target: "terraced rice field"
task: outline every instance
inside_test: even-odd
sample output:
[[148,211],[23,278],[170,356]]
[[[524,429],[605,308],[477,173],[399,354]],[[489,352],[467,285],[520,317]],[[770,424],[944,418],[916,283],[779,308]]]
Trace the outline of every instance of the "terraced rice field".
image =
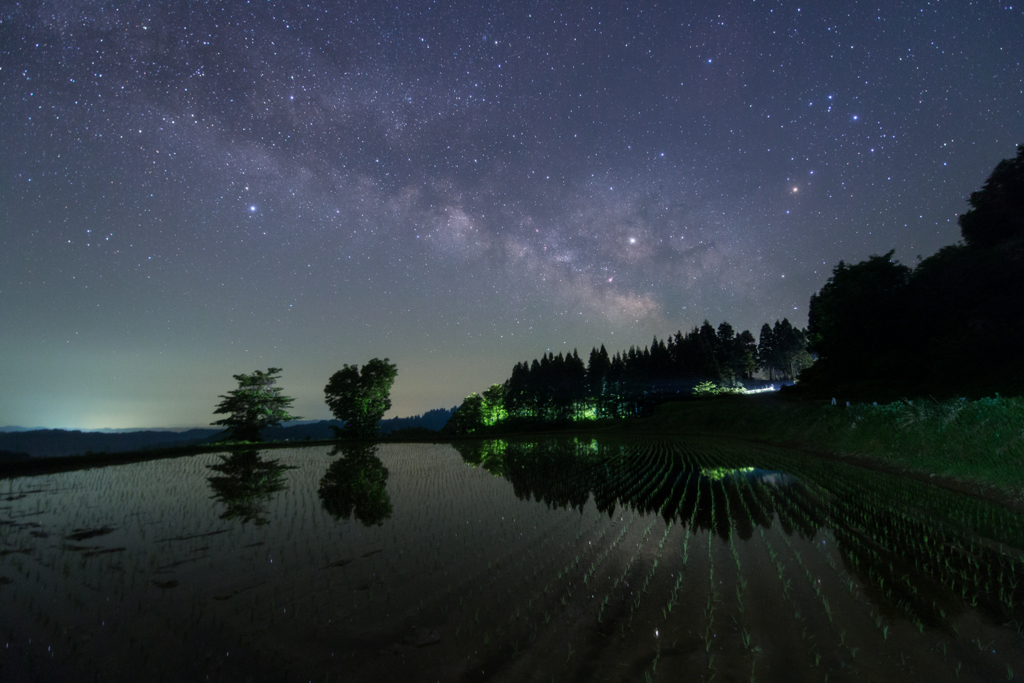
[[392,445],[336,453],[320,448],[199,456],[0,481],[0,680],[50,680],[541,681],[776,681],[1011,680],[1024,672],[1024,519],[1006,509],[905,480],[788,452],[718,440],[606,442],[566,439],[537,442],[477,442],[458,445]]

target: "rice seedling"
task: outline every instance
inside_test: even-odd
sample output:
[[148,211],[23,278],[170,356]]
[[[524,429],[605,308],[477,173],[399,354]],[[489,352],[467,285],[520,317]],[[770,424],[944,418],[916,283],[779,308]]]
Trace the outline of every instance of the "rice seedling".
[[[214,456],[8,482],[8,500],[0,500],[0,578],[0,592],[23,633],[52,646],[71,647],[53,604],[83,618],[142,663],[203,647],[199,634],[228,643],[233,663],[241,650],[263,651],[270,662],[300,633],[316,633],[319,643],[358,624],[427,623],[403,656],[424,666],[431,651],[456,660],[469,647],[509,678],[531,669],[568,626],[575,633],[552,673],[572,679],[588,661],[611,662],[598,643],[615,633],[616,652],[643,652],[649,677],[687,678],[686,664],[670,641],[689,636],[703,653],[700,665],[705,676],[747,681],[778,648],[799,648],[820,675],[834,677],[839,660],[879,676],[889,666],[940,679],[958,662],[972,678],[1021,667],[1022,569],[1019,521],[978,504],[950,498],[948,510],[938,516],[925,495],[903,482],[763,449],[745,450],[720,442],[669,443],[649,440],[634,444],[558,445],[554,442],[506,443],[487,460],[490,470],[466,464],[448,447],[383,447],[378,455],[391,474],[386,485],[394,513],[380,526],[334,519],[321,505],[316,486],[332,459],[322,451],[273,452],[289,469],[283,489],[264,507],[265,524],[219,519],[225,509],[203,484]],[[53,539],[106,526],[116,531],[80,542]],[[79,666],[99,672],[105,665],[101,657],[77,654]],[[114,614],[130,615],[132,628],[110,627]],[[765,599],[787,609],[771,611],[774,626],[766,627]],[[860,653],[884,645],[885,656],[866,658]],[[757,650],[765,638],[776,640],[773,650]],[[146,618],[159,603],[161,618]]]

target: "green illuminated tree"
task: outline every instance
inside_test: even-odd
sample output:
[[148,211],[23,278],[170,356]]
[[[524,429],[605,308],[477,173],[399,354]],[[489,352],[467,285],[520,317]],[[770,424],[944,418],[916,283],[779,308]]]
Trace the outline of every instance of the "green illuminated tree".
[[391,405],[389,394],[397,373],[397,367],[386,358],[382,360],[375,358],[365,364],[361,369],[356,365],[344,365],[342,369],[332,375],[324,390],[327,404],[336,418],[345,422],[344,428],[335,431],[341,436],[363,438],[371,438],[376,435],[379,422]]
[[257,370],[252,374],[241,374],[233,376],[239,385],[237,389],[219,397],[223,399],[215,410],[214,414],[225,414],[229,416],[210,424],[224,426],[230,430],[232,439],[243,441],[259,441],[261,429],[299,418],[291,415],[286,411],[295,399],[281,395],[281,389],[274,385],[282,369],[278,368],[270,368],[265,372]]
[[484,398],[475,392],[465,398],[463,403],[458,407],[442,430],[442,433],[461,435],[470,434],[481,428],[484,424]]
[[586,375],[587,389],[589,396],[595,405],[597,417],[607,417],[612,413],[608,394],[608,375],[611,369],[611,360],[605,347],[602,343],[600,350],[593,348],[589,358]]
[[483,424],[489,426],[497,423],[503,420],[507,416],[507,412],[505,408],[505,388],[503,384],[493,384],[482,396],[481,417]]

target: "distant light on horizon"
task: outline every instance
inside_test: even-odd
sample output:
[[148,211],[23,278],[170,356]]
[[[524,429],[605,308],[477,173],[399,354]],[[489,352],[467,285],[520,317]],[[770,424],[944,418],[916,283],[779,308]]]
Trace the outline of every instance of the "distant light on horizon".
[[[238,4],[229,31],[218,14],[191,13],[186,31],[173,3],[154,4],[134,18],[139,30],[110,38],[107,3],[55,3],[24,3],[3,25],[18,49],[5,52],[0,199],[2,326],[0,420],[14,424],[108,428],[205,425],[234,374],[279,366],[298,415],[326,416],[322,387],[341,366],[387,357],[398,365],[392,414],[406,416],[451,406],[508,378],[515,363],[538,357],[550,346],[623,352],[709,321],[751,331],[785,316],[804,327],[810,297],[824,286],[830,266],[896,250],[895,260],[933,253],[960,238],[955,218],[985,171],[1016,152],[1008,131],[1024,131],[1024,109],[1005,75],[1020,72],[1020,28],[997,3],[972,6],[969,23],[948,3],[926,13],[901,0],[874,11],[821,4],[813,20],[760,3],[609,5],[596,25],[586,10],[509,12],[500,5],[455,0],[412,21],[398,3],[353,12],[299,13],[285,21],[264,3]],[[958,44],[908,51],[907,36],[955,35]],[[965,70],[959,45],[998,46],[973,51]],[[460,30],[443,30],[453,16]]]

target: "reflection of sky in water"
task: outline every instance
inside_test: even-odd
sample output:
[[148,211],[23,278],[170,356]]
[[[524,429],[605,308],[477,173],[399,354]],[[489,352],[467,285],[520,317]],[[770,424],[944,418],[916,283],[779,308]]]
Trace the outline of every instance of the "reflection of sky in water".
[[[1020,614],[1000,603],[999,590],[949,577],[940,568],[965,556],[982,568],[979,581],[1000,581],[1019,603],[1024,587],[1007,588],[1021,577],[1021,519],[994,508],[910,482],[766,450],[740,452],[717,442],[631,445],[589,439],[581,441],[459,443],[459,452],[448,446],[380,446],[375,453],[330,454],[327,448],[260,451],[259,462],[287,465],[282,488],[259,499],[264,525],[221,518],[227,507],[208,480],[222,456],[206,455],[7,481],[0,505],[0,574],[13,651],[44,676],[64,676],[66,661],[115,677],[159,662],[169,679],[206,676],[271,678],[281,665],[300,676],[384,676],[394,680],[447,679],[481,669],[498,678],[517,679],[541,671],[557,677],[585,676],[632,661],[620,680],[635,680],[652,667],[655,627],[664,646],[656,677],[692,678],[713,671],[724,681],[748,675],[752,661],[769,681],[794,662],[822,675],[837,670],[875,678],[905,672],[944,681],[958,661],[965,681],[1005,678],[1007,665],[1024,671],[1017,631],[999,626]],[[381,470],[391,515],[370,521],[334,514],[361,494],[352,477],[380,483]],[[322,486],[332,467],[341,476],[341,507],[325,506]],[[716,634],[708,650],[697,631],[706,626]],[[951,518],[929,522],[929,505]],[[900,653],[912,660],[911,669],[899,669]],[[813,649],[800,634],[816,633]],[[996,652],[978,651],[978,639]],[[221,652],[205,660],[196,652]]]

